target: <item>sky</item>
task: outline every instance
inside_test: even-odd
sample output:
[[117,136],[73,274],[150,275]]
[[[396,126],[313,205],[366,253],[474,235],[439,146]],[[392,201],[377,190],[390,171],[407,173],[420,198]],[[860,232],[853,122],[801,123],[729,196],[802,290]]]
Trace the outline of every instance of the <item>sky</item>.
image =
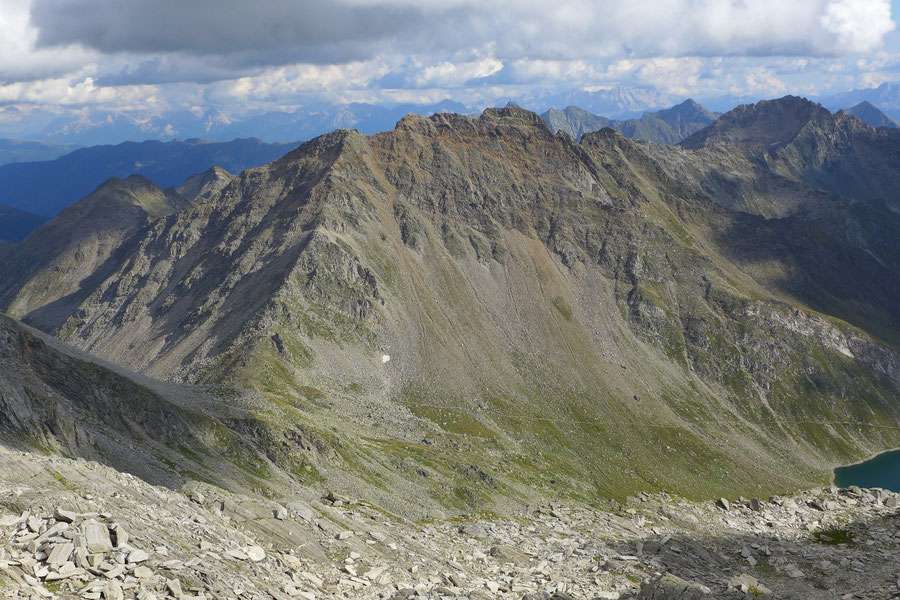
[[130,111],[219,110],[234,114],[297,109],[317,102],[432,103],[446,98],[482,106],[510,99],[523,101],[555,91],[651,85],[672,98],[731,96],[774,97],[789,93],[818,96],[900,80],[900,37],[895,22],[900,0],[513,0],[156,0],[0,0],[0,125],[45,115],[77,114],[89,110]]

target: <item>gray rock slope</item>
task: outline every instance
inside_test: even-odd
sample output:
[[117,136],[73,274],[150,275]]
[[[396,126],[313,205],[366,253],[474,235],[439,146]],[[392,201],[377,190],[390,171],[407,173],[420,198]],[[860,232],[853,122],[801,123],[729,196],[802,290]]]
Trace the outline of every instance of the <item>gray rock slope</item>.
[[195,484],[178,491],[152,486],[135,477],[89,461],[43,457],[0,448],[0,592],[11,598],[153,599],[220,598],[331,600],[346,599],[596,600],[752,598],[885,600],[897,595],[897,495],[880,490],[822,489],[760,501],[690,503],[668,494],[644,495],[594,508],[570,503],[543,504],[509,516],[484,514],[416,523],[393,516],[365,500],[334,495],[282,503],[254,495],[234,494],[206,484]]
[[192,388],[155,381],[78,351],[0,314],[0,441],[7,447],[98,461],[125,472],[133,473],[154,484],[178,487],[191,478],[201,478],[231,489],[250,489],[255,465],[266,462],[265,454],[246,439],[229,431],[229,425],[253,421],[252,398],[241,399],[235,392]]
[[[900,256],[896,203],[898,135],[791,97],[734,110],[677,147],[637,142],[605,129],[579,141],[553,133],[537,115],[515,108],[489,110],[477,118],[445,114],[402,119],[394,131],[368,137],[342,130],[311,141],[274,163],[241,173],[208,198],[185,210],[142,220],[92,267],[76,257],[63,267],[3,273],[3,307],[12,314],[79,347],[148,375],[183,383],[229,385],[256,392],[272,414],[241,429],[282,470],[307,478],[339,478],[394,510],[411,510],[410,496],[453,512],[490,509],[503,502],[527,502],[536,495],[590,499],[664,488],[699,499],[715,495],[766,494],[827,482],[832,467],[898,443]],[[92,221],[81,219],[79,232],[90,235]]]

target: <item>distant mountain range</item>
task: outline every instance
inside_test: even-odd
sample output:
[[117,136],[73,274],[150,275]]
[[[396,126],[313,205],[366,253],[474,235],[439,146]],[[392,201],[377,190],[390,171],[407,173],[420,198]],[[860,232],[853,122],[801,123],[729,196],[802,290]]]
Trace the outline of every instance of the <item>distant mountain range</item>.
[[17,210],[13,208],[5,206],[0,206],[0,241],[20,242],[32,231],[47,221],[48,217],[33,214]]
[[894,119],[900,119],[900,82],[886,82],[876,88],[862,89],[818,98],[819,102],[828,109],[835,110],[857,105],[863,102],[868,102],[876,106]]
[[6,164],[0,167],[0,204],[23,211],[51,217],[111,178],[139,174],[145,176],[164,188],[180,185],[190,176],[217,165],[231,172],[238,172],[275,160],[296,146],[292,143],[268,144],[256,139],[237,139],[230,142],[219,143],[197,140],[163,142],[159,141],[132,142],[79,149],[51,161]]
[[0,139],[0,165],[16,162],[41,161],[54,159],[64,155],[78,148],[77,144],[56,144],[47,142],[11,139]]
[[[12,129],[0,129],[1,136],[37,140],[54,144],[87,146],[153,139],[166,141],[195,138],[222,141],[252,136],[268,142],[309,139],[335,129],[347,127],[368,134],[391,130],[396,122],[406,114],[430,115],[449,112],[464,114],[479,113],[487,106],[477,103],[467,105],[449,99],[435,103],[398,105],[365,103],[334,104],[317,103],[290,110],[239,114],[221,109],[118,112],[95,109],[81,112],[77,115],[48,116],[27,129],[21,123]],[[514,98],[517,104],[539,113],[555,108],[575,106],[591,114],[619,121],[638,119],[646,112],[655,112],[673,106],[678,100],[651,86],[620,86],[605,88],[574,89],[562,92],[546,91],[527,98]],[[884,83],[880,87],[814,98],[832,111],[843,109],[868,101],[895,119],[900,119],[900,83]],[[760,98],[727,95],[697,98],[711,112],[725,112],[739,105],[756,102]],[[54,156],[34,156],[17,160],[47,160]],[[0,164],[6,161],[3,149],[4,143],[0,140]]]
[[900,128],[900,124],[868,101],[864,101],[848,109],[843,110],[842,112],[858,118],[871,127],[877,127]]
[[636,87],[618,86],[607,89],[589,90],[574,90],[563,94],[543,96],[522,104],[527,107],[536,109],[540,111],[556,106],[576,106],[588,112],[610,118],[616,118],[625,119],[639,116],[649,110],[669,107],[674,104],[672,99],[653,87]]
[[[208,111],[199,115],[189,111],[176,111],[152,114],[108,113],[97,111],[74,118],[59,118],[37,137],[60,143],[73,142],[83,145],[109,144],[125,140],[190,138],[194,137],[213,140],[227,140],[244,137],[253,137],[269,141],[306,140],[336,129],[349,128],[368,134],[391,130],[402,117],[408,114],[430,115],[451,112],[459,114],[479,113],[481,109],[446,100],[439,103],[427,105],[404,105],[389,107],[360,103],[314,107],[293,112],[269,112],[242,118],[216,110]],[[639,116],[647,110],[669,107],[673,104],[669,98],[652,88],[633,88],[617,87],[609,90],[585,91],[581,90],[559,95],[539,97],[524,104],[540,112],[555,106],[576,106],[585,111],[611,118]]]
[[220,141],[246,137],[253,137],[272,142],[309,139],[335,129],[352,127],[366,134],[389,130],[405,115],[411,113],[428,115],[440,112],[452,112],[463,113],[477,111],[462,104],[450,100],[428,105],[403,105],[388,107],[362,103],[314,106],[292,112],[272,111],[246,117],[241,117],[218,110],[210,110],[199,114],[188,110],[147,113],[108,112],[96,110],[74,118],[61,116],[36,137],[60,143],[73,142],[83,145],[109,144],[129,140],[196,138]]
[[662,111],[644,113],[639,119],[615,120],[593,114],[579,107],[570,106],[562,110],[552,108],[541,115],[553,131],[564,131],[577,140],[585,134],[609,127],[630,138],[666,144],[678,143],[686,137],[713,123],[721,115],[710,111],[689,98],[682,103]]
[[[379,105],[363,103],[310,105],[294,111],[271,111],[257,114],[239,115],[216,109],[199,112],[188,110],[148,112],[112,112],[95,109],[73,116],[61,116],[54,119],[44,128],[33,132],[29,137],[59,144],[75,144],[86,146],[152,139],[166,140],[197,138],[224,141],[242,137],[254,137],[267,141],[306,140],[338,128],[352,128],[366,134],[390,130],[406,114],[430,115],[445,112],[464,114],[479,113],[483,107],[445,100],[434,104]],[[617,86],[609,89],[581,90],[539,95],[521,103],[539,112],[555,106],[577,106],[587,111],[613,118],[635,118],[647,111],[671,106],[674,101],[654,88]]]

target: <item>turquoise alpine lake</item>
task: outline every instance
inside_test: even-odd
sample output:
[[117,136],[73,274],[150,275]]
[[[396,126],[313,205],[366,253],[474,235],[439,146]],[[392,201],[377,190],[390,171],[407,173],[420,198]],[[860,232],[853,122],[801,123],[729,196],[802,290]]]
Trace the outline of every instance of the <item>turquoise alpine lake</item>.
[[892,450],[878,455],[866,461],[853,465],[836,468],[834,482],[838,487],[847,487],[853,485],[872,488],[878,487],[900,493],[900,450]]

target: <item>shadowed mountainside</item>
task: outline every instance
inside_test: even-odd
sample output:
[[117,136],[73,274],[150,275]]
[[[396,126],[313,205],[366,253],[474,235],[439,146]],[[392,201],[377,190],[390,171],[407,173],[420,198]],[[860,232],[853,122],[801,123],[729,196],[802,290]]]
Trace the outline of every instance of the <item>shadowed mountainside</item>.
[[[105,463],[123,472],[136,474],[150,483],[176,488],[189,478],[214,482],[227,489],[240,490],[286,489],[288,480],[279,479],[262,451],[254,446],[252,437],[236,433],[229,428],[253,422],[253,397],[242,397],[226,390],[190,388],[151,380],[73,349],[0,314],[0,439],[7,448],[48,451]],[[265,481],[255,477],[261,469],[270,468],[271,477]]]
[[26,240],[10,249],[0,265],[0,279],[13,285],[0,292],[6,310],[16,313],[38,309],[44,313],[56,311],[67,316],[90,291],[91,283],[109,274],[114,254],[151,219],[163,216],[188,207],[191,203],[173,191],[164,191],[143,176],[133,175],[124,180],[112,178],[89,195],[34,231]]
[[21,242],[29,233],[48,220],[48,218],[21,211],[0,205],[0,240],[11,242]]

